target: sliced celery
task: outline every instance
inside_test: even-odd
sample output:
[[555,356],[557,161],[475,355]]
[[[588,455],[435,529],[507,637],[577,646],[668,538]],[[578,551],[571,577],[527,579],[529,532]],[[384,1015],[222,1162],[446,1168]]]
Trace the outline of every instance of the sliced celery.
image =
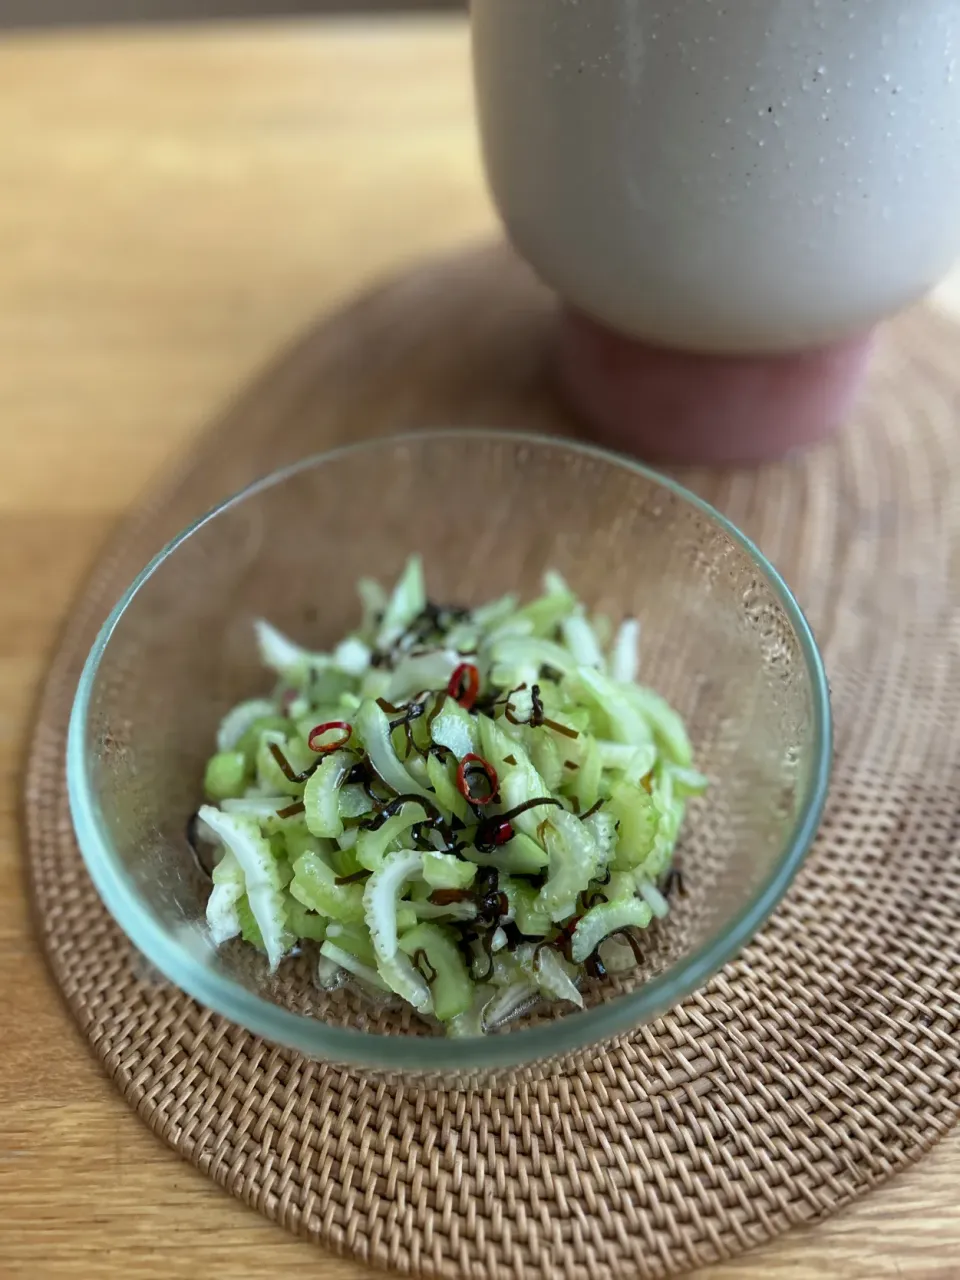
[[423,952],[426,963],[421,970],[432,971],[434,976],[430,981],[434,1014],[443,1023],[470,1010],[473,998],[473,983],[459,950],[454,935],[438,923],[424,922],[404,934],[399,941],[400,950],[416,960],[419,952]]
[[577,963],[585,961],[603,939],[612,933],[626,927],[647,928],[654,914],[647,902],[635,897],[600,904],[589,909],[580,919],[573,932],[570,951],[572,960]]
[[339,789],[354,763],[354,757],[346,751],[335,751],[325,757],[308,780],[303,793],[307,826],[311,834],[318,837],[334,838],[342,833],[344,828],[339,806]]
[[451,855],[438,852],[425,852],[423,859],[423,879],[435,889],[466,889],[474,882],[477,872],[477,866]]
[[[632,617],[615,626],[583,605],[559,573],[545,573],[542,595],[522,605],[511,594],[469,611],[428,602],[422,562],[414,555],[390,592],[367,578],[358,585],[363,612],[358,628],[324,653],[260,620],[255,629],[264,665],[279,676],[273,696],[245,700],[223,716],[203,781],[209,803],[197,813],[196,835],[217,845],[206,919],[215,945],[236,937],[266,953],[272,969],[297,941],[320,943],[316,982],[331,987],[354,980],[375,1000],[392,992],[460,1037],[493,1030],[540,999],[580,1005],[584,963],[596,950],[612,973],[635,963],[631,946],[618,933],[669,915],[670,905],[657,885],[673,857],[689,798],[702,794],[708,781],[695,767],[684,721],[661,695],[637,684],[640,626]],[[493,786],[477,794],[462,761],[479,756]],[[312,750],[308,741],[318,725],[332,726]]]
[[337,874],[317,853],[305,852],[294,862],[294,876],[289,887],[291,895],[305,906],[321,915],[344,924],[364,920],[363,887],[359,884],[337,885]]
[[246,786],[246,760],[243,752],[233,751],[222,751],[211,757],[207,764],[204,779],[204,791],[210,799],[218,801],[242,796]]
[[371,872],[376,870],[382,863],[387,850],[413,826],[425,820],[426,812],[423,806],[413,800],[402,806],[400,810],[374,830],[359,830],[356,847],[356,856],[359,866]]

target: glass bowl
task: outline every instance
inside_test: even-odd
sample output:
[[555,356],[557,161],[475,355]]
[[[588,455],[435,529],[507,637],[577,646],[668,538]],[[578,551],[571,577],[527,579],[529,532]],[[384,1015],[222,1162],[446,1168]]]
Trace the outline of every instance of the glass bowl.
[[[817,829],[828,784],[831,737],[827,683],[816,645],[799,607],[773,568],[741,533],[697,497],[637,464],[576,443],[504,433],[468,431],[389,438],[310,458],[254,484],[187,529],[144,570],[108,618],[85,665],[71,718],[68,747],[69,795],[80,847],[99,894],[133,943],[160,973],[199,1001],[264,1037],[322,1060],[387,1071],[456,1073],[525,1066],[591,1049],[655,1016],[701,986],[753,936],[788,887]],[[664,694],[685,717],[710,790],[689,809],[677,855],[686,885],[666,920],[653,929],[640,969],[587,986],[585,1011],[539,1009],[499,1034],[464,1041],[440,1038],[409,1013],[373,1008],[348,989],[326,994],[314,985],[306,951],[271,976],[260,954],[238,942],[214,951],[202,925],[209,884],[186,837],[218,722],[230,705],[271,687],[257,657],[251,621],[262,615],[309,647],[329,648],[358,621],[355,582],[366,574],[390,584],[411,552],[422,552],[430,596],[447,603],[476,604],[510,590],[533,594],[546,568],[559,569],[590,607],[618,620],[632,614],[642,623],[641,679]]]

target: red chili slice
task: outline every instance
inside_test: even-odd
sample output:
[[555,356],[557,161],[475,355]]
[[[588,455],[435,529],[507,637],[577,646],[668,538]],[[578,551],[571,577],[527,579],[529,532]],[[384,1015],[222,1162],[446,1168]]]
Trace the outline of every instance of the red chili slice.
[[496,826],[492,834],[493,842],[495,846],[502,846],[514,839],[515,831],[510,821],[502,820]]
[[447,687],[447,694],[467,710],[472,709],[479,693],[480,679],[478,668],[474,664],[465,662],[459,664],[453,672]]
[[[308,739],[308,745],[311,750],[319,754],[326,754],[345,746],[348,742],[353,731],[350,723],[342,721],[334,721],[318,725],[311,730]],[[321,743],[316,740],[333,729],[339,731],[339,736],[331,741]]]
[[[457,787],[463,797],[472,805],[484,805],[490,803],[497,797],[499,786],[498,776],[492,765],[479,755],[471,753],[463,757],[457,772]],[[489,789],[487,794],[481,797],[474,794],[470,786],[470,777],[480,773],[484,775]]]

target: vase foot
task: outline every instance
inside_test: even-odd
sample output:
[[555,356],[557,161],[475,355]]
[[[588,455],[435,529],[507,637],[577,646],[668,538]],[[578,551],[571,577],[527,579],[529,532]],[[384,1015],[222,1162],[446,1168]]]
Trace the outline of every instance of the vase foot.
[[555,371],[566,399],[602,444],[653,461],[709,464],[760,463],[816,443],[830,435],[848,416],[867,371],[873,331],[821,347],[793,353],[755,356],[699,354],[657,347],[616,333],[572,310],[563,311]]

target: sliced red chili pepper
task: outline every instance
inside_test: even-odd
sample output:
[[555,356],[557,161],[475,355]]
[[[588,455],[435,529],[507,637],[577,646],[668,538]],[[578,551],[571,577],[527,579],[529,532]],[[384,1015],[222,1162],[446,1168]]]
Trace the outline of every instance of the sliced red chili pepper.
[[496,825],[493,835],[493,842],[495,846],[502,846],[513,840],[515,833],[512,824],[508,821],[501,821]]
[[515,830],[511,822],[506,818],[502,818],[495,815],[484,819],[478,826],[474,838],[475,848],[480,852],[489,852],[510,842],[515,837]]
[[[311,730],[308,739],[308,745],[311,750],[319,754],[326,754],[347,745],[353,731],[350,723],[342,721],[325,722],[316,726]],[[339,731],[338,737],[328,742],[321,743],[317,741],[321,736],[333,730]]]
[[465,662],[459,664],[452,673],[447,689],[447,694],[456,701],[468,711],[472,709],[478,697],[480,685],[480,677],[478,669],[474,664]]
[[[457,772],[457,787],[463,797],[472,805],[484,805],[493,801],[498,794],[499,784],[497,772],[489,762],[477,754],[471,753],[463,757]],[[481,773],[484,775],[488,786],[488,794],[479,796],[472,791],[470,785],[470,777]]]

